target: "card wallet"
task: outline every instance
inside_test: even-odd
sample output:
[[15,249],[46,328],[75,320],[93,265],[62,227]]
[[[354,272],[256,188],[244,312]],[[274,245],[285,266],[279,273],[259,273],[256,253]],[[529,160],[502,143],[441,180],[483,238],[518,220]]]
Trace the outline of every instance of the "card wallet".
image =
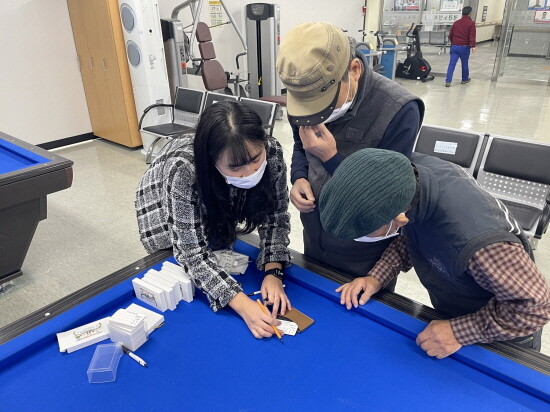
[[278,318],[284,320],[289,320],[297,324],[298,328],[298,333],[302,332],[314,323],[314,320],[301,312],[294,308],[286,312],[285,315],[278,315]]

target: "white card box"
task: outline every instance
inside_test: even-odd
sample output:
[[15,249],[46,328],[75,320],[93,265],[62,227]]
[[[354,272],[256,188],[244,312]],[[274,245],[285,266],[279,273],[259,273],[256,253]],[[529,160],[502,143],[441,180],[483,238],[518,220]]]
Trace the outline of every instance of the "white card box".
[[174,286],[165,281],[161,279],[153,273],[147,272],[141,279],[156,286],[163,290],[167,294],[165,295],[167,304],[169,310],[175,310],[176,306],[180,299],[176,299],[174,290]]
[[166,269],[179,276],[189,280],[190,284],[192,288],[192,296],[196,295],[195,294],[195,286],[191,278],[188,273],[186,273],[184,269],[180,266],[171,262],[167,261],[165,261],[162,265],[162,269]]
[[189,293],[183,295],[189,295],[189,300],[184,297],[187,302],[191,302],[193,297],[195,294],[195,286],[188,274],[184,272],[183,268],[180,267],[169,262],[164,262],[162,268],[161,272],[168,273],[173,275],[177,277],[184,285],[185,289],[189,289]]
[[163,268],[159,273],[161,275],[172,279],[177,282],[178,282],[178,286],[183,300],[187,302],[192,302],[193,298],[193,289],[191,280],[185,277],[183,277],[174,273],[167,268]]
[[179,287],[179,282],[165,275],[161,270],[161,272],[151,269],[146,273],[147,276],[151,276],[157,279],[165,284],[171,288],[176,304],[182,300],[182,294]]
[[138,299],[151,306],[163,312],[167,310],[167,306],[163,291],[157,287],[150,284],[140,279],[136,278],[132,280],[134,288],[135,294]]
[[109,317],[107,317],[78,327],[68,331],[62,332],[56,334],[58,341],[60,352],[65,352],[70,353],[104,340],[108,338],[110,333],[109,324]]

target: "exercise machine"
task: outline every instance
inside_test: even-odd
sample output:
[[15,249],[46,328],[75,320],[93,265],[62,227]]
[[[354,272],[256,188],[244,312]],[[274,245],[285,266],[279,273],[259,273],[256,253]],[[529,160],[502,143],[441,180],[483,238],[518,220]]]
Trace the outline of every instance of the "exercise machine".
[[431,67],[427,60],[423,58],[420,41],[419,33],[422,27],[421,23],[416,25],[413,23],[405,35],[413,40],[407,45],[407,57],[405,61],[398,64],[396,72],[396,77],[401,78],[417,80],[424,82],[433,80],[434,76],[430,75]]
[[[366,55],[374,71],[394,81],[397,65],[397,52],[399,51],[397,39],[391,38],[385,38],[386,33],[382,31],[377,31],[375,32],[370,32],[376,37],[376,50],[373,50],[369,43],[359,42],[355,45],[356,50],[362,51]],[[359,32],[364,32],[363,30],[359,30]]]
[[247,61],[249,76],[249,93],[251,98],[260,98],[266,96],[281,96],[282,83],[276,70],[276,61],[280,43],[280,8],[278,4],[258,3],[252,3],[245,6],[246,25]]
[[[199,75],[201,59],[194,55],[194,47],[196,40],[196,36],[197,24],[199,23],[203,0],[188,0],[173,8],[170,19],[161,19],[161,23],[170,88],[173,95],[177,87],[188,87],[188,75]],[[239,58],[247,54],[247,46],[245,40],[232,16],[229,12],[223,0],[219,1],[230,21],[221,24],[227,24],[231,25],[237,34],[244,50],[236,56],[237,69],[239,69]],[[235,95],[240,96],[244,93],[244,88],[240,87],[240,83],[247,80],[239,77],[238,75],[232,78],[234,74],[230,72],[225,72],[228,77],[228,82],[234,84]],[[185,9],[189,9],[192,19],[191,23],[186,25],[179,19],[179,13]]]

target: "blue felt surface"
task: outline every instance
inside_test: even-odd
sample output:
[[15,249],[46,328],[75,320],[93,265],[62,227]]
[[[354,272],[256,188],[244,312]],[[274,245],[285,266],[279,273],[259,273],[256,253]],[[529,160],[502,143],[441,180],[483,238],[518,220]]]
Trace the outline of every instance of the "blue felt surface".
[[3,139],[0,139],[0,175],[33,166],[50,161],[50,160],[30,151],[16,145]]
[[[192,304],[180,303],[177,310],[164,312],[166,324],[151,335],[150,340],[136,352],[149,363],[150,368],[144,369],[126,356],[121,359],[116,382],[91,385],[85,375],[96,345],[69,354],[59,353],[55,333],[98,319],[134,302],[140,304],[133,296],[131,281],[126,281],[0,347],[0,397],[2,410],[43,410],[45,404],[73,410],[192,410],[211,411],[283,409],[290,410],[466,410],[470,409],[507,411],[548,410],[548,403],[486,373],[487,364],[499,370],[501,362],[512,362],[481,348],[463,348],[456,357],[439,360],[429,358],[414,344],[414,337],[426,324],[377,302],[369,303],[359,310],[347,311],[334,301],[336,284],[293,265],[286,281],[286,291],[295,307],[315,319],[315,324],[296,337],[286,336],[283,345],[275,339],[255,340],[241,319],[229,310],[212,313],[200,291]],[[246,292],[257,290],[262,276],[251,266],[246,275],[238,277]],[[238,249],[254,255],[254,249],[240,244]],[[468,358],[477,358],[481,367],[467,364]],[[520,375],[528,368],[513,363]],[[538,373],[539,381],[549,383],[548,377]],[[12,354],[21,350],[21,357]],[[36,346],[23,350],[38,341]]]

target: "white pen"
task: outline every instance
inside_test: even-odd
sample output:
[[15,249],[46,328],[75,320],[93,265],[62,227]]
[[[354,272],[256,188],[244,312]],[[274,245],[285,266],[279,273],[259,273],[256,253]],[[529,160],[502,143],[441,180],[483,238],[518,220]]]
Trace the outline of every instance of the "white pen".
[[147,363],[141,358],[135,354],[124,347],[123,346],[123,350],[128,356],[134,360],[139,364],[144,367],[147,367]]
[[[260,292],[262,291],[257,291],[247,294],[247,296],[254,296],[262,293]],[[284,288],[287,286],[284,284],[281,286]]]

